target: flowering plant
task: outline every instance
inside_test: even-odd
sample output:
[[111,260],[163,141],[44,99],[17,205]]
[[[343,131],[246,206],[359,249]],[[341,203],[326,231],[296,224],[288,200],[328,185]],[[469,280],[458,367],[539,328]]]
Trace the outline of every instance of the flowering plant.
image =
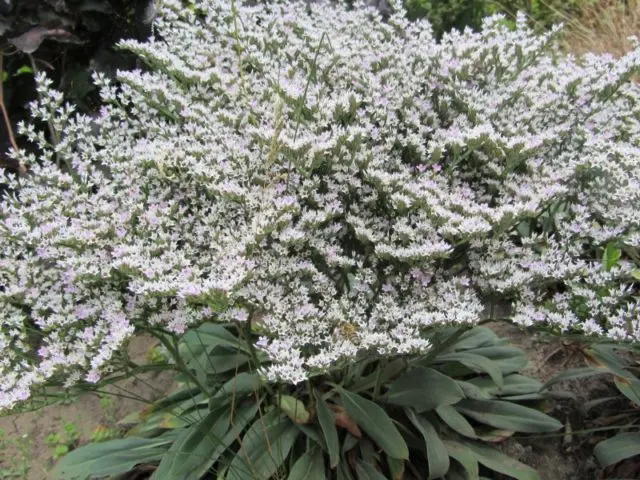
[[1,258],[0,408],[11,408],[47,385],[91,384],[131,365],[124,346],[135,333],[151,333],[164,343],[177,367],[205,391],[207,386],[181,360],[177,337],[209,320],[239,325],[253,355],[265,381],[295,385],[351,363],[362,353],[378,357],[429,355],[433,347],[428,331],[451,325],[470,326],[480,321],[484,307],[498,296],[514,304],[513,321],[628,340],[640,339],[635,278],[639,235],[638,87],[629,81],[640,63],[640,48],[619,60],[606,56],[564,57],[552,46],[557,29],[544,36],[533,35],[521,17],[513,31],[494,16],[485,21],[482,32],[452,32],[437,43],[427,22],[408,23],[400,10],[384,21],[376,11],[364,8],[347,11],[325,4],[280,3],[255,6],[208,0],[184,6],[178,0],[163,0],[156,25],[157,35],[145,42],[120,42],[148,64],[149,70],[120,73],[118,86],[96,74],[104,105],[97,118],[76,114],[43,76],[39,78],[41,100],[33,106],[34,118],[50,124],[51,137],[26,124],[20,131],[39,146],[38,153],[13,152],[31,170],[28,178],[6,179],[10,191],[0,206]]

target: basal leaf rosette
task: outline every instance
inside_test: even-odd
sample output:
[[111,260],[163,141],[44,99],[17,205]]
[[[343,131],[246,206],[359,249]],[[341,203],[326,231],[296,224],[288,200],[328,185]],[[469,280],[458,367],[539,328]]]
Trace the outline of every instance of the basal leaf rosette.
[[[44,383],[94,382],[120,364],[123,345],[136,333],[179,335],[204,321],[238,322],[263,335],[255,345],[270,358],[267,380],[297,383],[366,351],[378,355],[425,353],[431,348],[423,330],[442,325],[472,324],[480,318],[485,294],[500,292],[532,309],[546,301],[550,275],[557,284],[585,276],[585,252],[596,254],[615,221],[632,239],[638,227],[631,203],[637,195],[635,87],[627,82],[637,65],[637,51],[619,60],[594,56],[581,61],[558,56],[551,44],[556,31],[536,37],[521,20],[514,31],[502,25],[498,17],[486,20],[482,33],[452,33],[436,43],[426,22],[409,23],[401,11],[384,20],[370,8],[345,9],[327,4],[280,3],[256,6],[203,0],[186,8],[179,1],[162,1],[153,39],[121,42],[121,47],[136,53],[149,68],[119,74],[117,84],[96,74],[104,105],[95,118],[74,113],[44,76],[39,77],[40,102],[33,106],[34,119],[49,123],[51,136],[25,124],[20,130],[38,146],[38,153],[16,152],[31,171],[27,178],[7,180],[9,189],[0,207],[2,335],[0,407],[11,407]],[[556,229],[543,237],[565,253],[554,255],[536,244],[545,212],[559,201],[570,204]],[[525,275],[518,255],[537,259],[547,274],[503,288],[498,282]],[[579,229],[575,241],[566,242],[562,233]],[[592,230],[590,220],[602,216],[601,231]],[[612,281],[630,285],[621,274]]]

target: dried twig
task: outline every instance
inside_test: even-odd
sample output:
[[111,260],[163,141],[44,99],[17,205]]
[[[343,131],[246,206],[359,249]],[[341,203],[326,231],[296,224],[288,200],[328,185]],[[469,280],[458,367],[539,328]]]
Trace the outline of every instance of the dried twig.
[[[16,152],[19,149],[16,141],[14,133],[12,128],[10,119],[7,111],[4,99],[4,82],[2,78],[0,78],[0,109],[2,113],[6,128],[7,132],[12,147]],[[4,71],[4,67],[3,63],[4,55],[4,51],[0,49],[0,76]],[[17,168],[20,175],[26,175],[27,171],[25,167],[20,163],[18,162]]]

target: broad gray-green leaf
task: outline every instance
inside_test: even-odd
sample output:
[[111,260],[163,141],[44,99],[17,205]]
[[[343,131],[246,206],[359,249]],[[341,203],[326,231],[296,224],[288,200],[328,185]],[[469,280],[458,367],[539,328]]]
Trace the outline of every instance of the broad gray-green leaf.
[[462,466],[466,473],[468,480],[478,480],[479,476],[479,466],[478,461],[474,453],[467,446],[455,441],[447,441],[443,441],[449,456],[458,462]]
[[389,480],[374,468],[371,464],[364,462],[360,460],[356,460],[356,472],[358,480]]
[[503,375],[506,375],[517,372],[524,368],[528,361],[526,355],[523,351],[516,347],[505,345],[501,345],[499,346],[483,347],[471,350],[467,352],[487,358],[497,364]]
[[463,391],[453,379],[431,368],[415,367],[390,384],[385,400],[390,403],[414,408],[418,413],[433,409],[441,405],[452,405],[464,398]]
[[597,444],[593,452],[601,466],[605,468],[609,466],[636,455],[640,455],[640,432],[627,432],[620,433],[613,437],[603,441]]
[[152,476],[153,480],[172,480],[176,478],[186,478],[193,472],[199,469],[202,463],[207,461],[229,429],[230,409],[225,408],[210,412],[199,422],[184,431],[173,444],[162,460]]
[[408,459],[408,448],[404,440],[385,411],[377,404],[358,395],[350,392],[340,387],[338,387],[343,404],[350,417],[355,420],[360,428],[389,455],[395,458],[404,459]]
[[436,412],[446,425],[461,435],[471,438],[475,438],[476,434],[471,424],[467,421],[465,417],[458,412],[455,408],[451,406],[444,405],[437,408]]
[[624,395],[632,402],[636,405],[640,407],[640,381],[635,378],[624,378],[615,376],[614,380],[617,387],[620,391]]
[[91,443],[71,451],[58,462],[50,473],[51,478],[57,480],[84,480],[91,477],[105,477],[124,473],[141,463],[152,463],[160,460],[177,437],[177,433],[170,436],[163,436],[151,439],[141,438],[126,438],[97,443]]
[[479,422],[498,428],[507,430],[531,433],[539,433],[556,431],[564,426],[559,421],[537,410],[513,403],[504,401],[494,400],[478,400],[466,399],[458,403],[455,407],[459,412]]
[[458,362],[474,372],[479,373],[487,373],[498,386],[502,386],[503,382],[503,376],[499,365],[495,362],[485,357],[467,352],[456,352],[436,356],[435,363]]
[[476,327],[463,334],[453,347],[453,351],[461,351],[478,348],[492,346],[497,344],[500,342],[500,338],[490,329],[486,327]]
[[198,363],[203,366],[206,373],[215,375],[238,369],[249,362],[249,356],[241,354],[237,352],[230,352],[226,354],[216,354],[208,355],[207,353],[203,353],[198,359]]
[[262,387],[262,381],[257,373],[252,373],[244,372],[238,374],[228,381],[214,394],[209,403],[211,408],[214,409],[234,397],[237,399],[247,395],[259,392]]
[[257,419],[244,436],[242,440],[242,445],[231,464],[227,473],[226,480],[245,480],[250,478],[254,480],[269,480],[279,469],[284,462],[299,433],[298,429],[287,416],[282,416],[277,409]]
[[479,463],[492,470],[514,478],[518,480],[542,480],[536,471],[530,467],[494,449],[483,444],[482,443],[463,443],[472,451]]
[[290,395],[281,395],[278,400],[278,404],[282,411],[294,422],[300,424],[305,424],[309,422],[311,416],[309,412],[302,401]]
[[541,390],[544,390],[555,384],[563,381],[567,381],[596,375],[604,373],[608,373],[607,372],[590,367],[581,367],[566,370],[559,373],[555,375],[550,379],[542,385]]
[[305,452],[295,463],[291,469],[287,480],[326,480],[326,475],[322,452],[317,446]]
[[448,452],[434,427],[426,418],[419,416],[411,409],[405,410],[409,419],[422,435],[425,441],[429,471],[428,480],[433,480],[444,476],[450,467]]
[[323,432],[329,454],[331,468],[335,468],[339,462],[339,445],[338,436],[333,414],[329,409],[321,395],[318,391],[314,390],[314,395],[316,402],[316,409],[320,426]]

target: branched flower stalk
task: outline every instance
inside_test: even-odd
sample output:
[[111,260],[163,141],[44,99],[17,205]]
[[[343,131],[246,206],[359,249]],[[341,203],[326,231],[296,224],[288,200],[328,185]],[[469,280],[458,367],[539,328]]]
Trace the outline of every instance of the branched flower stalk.
[[[261,336],[253,346],[270,360],[261,373],[266,380],[297,384],[369,352],[380,356],[424,354],[432,348],[424,331],[442,325],[472,325],[480,321],[486,298],[499,296],[512,304],[516,323],[637,341],[640,337],[633,259],[640,244],[639,87],[629,81],[640,65],[639,48],[620,59],[590,54],[580,59],[560,55],[554,43],[559,30],[540,36],[529,30],[523,18],[510,30],[498,16],[487,19],[481,32],[452,32],[437,43],[427,22],[409,23],[400,9],[384,21],[376,11],[362,7],[348,10],[325,3],[286,2],[254,6],[215,0],[203,0],[186,9],[179,0],[162,0],[154,39],[119,44],[149,64],[146,71],[120,72],[117,85],[96,73],[104,105],[97,120],[74,112],[43,74],[38,74],[40,100],[33,105],[33,118],[50,124],[59,137],[54,146],[32,125],[21,125],[19,132],[39,147],[38,153],[19,153],[31,174],[19,182],[7,178],[10,189],[0,205],[0,408],[11,408],[54,379],[65,385],[97,381],[111,370],[111,358],[139,331],[167,330],[177,336],[207,320],[246,323],[253,311],[261,315],[250,331]],[[56,169],[55,157],[68,169]]]

